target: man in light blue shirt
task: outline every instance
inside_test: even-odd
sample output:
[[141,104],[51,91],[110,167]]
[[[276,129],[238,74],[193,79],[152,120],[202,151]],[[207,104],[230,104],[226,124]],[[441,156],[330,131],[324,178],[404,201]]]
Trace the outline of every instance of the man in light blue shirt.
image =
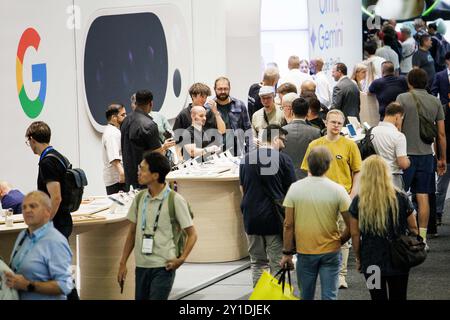
[[35,191],[26,195],[23,202],[22,210],[25,223],[28,225],[28,229],[21,232],[16,241],[11,258],[11,268],[14,272],[5,272],[7,286],[19,290],[20,300],[65,300],[67,295],[73,290],[73,284],[71,274],[71,266],[72,254],[67,239],[55,228],[50,220],[51,202],[49,197],[44,193],[40,191]]

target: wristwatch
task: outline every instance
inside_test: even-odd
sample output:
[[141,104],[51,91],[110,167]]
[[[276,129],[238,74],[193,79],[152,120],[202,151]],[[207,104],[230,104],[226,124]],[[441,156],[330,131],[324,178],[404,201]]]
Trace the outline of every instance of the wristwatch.
[[34,292],[35,290],[35,285],[34,283],[30,281],[30,282],[27,287],[27,292]]

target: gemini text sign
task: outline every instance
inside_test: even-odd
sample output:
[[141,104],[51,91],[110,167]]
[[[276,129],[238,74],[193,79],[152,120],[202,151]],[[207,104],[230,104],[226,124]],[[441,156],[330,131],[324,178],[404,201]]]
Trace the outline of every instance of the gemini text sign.
[[354,65],[362,60],[362,23],[361,2],[353,0],[308,0],[309,26],[309,49],[311,59],[317,58],[321,58],[325,61],[324,71],[331,77],[331,69],[334,64],[338,62],[342,62],[346,64],[351,74]]

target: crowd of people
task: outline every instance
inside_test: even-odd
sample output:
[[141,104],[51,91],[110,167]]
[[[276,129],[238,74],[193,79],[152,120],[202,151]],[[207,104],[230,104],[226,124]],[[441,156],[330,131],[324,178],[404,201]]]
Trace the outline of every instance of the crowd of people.
[[[192,102],[177,115],[172,126],[161,113],[153,111],[153,94],[148,90],[140,90],[131,96],[131,112],[128,116],[124,104],[112,103],[105,111],[107,123],[102,138],[103,181],[108,195],[132,189],[142,189],[133,202],[127,217],[130,222],[129,232],[118,268],[118,282],[122,287],[127,275],[126,263],[134,248],[136,265],[136,299],[168,299],[177,270],[183,263],[196,243],[197,235],[188,204],[180,194],[172,195],[165,176],[178,164],[196,158],[206,160],[209,154],[227,151],[241,158],[239,177],[242,194],[241,207],[251,263],[252,279],[255,286],[265,268],[274,273],[285,267],[294,268],[294,254],[301,299],[314,299],[317,276],[321,279],[322,299],[337,299],[339,288],[349,288],[346,279],[349,253],[353,249],[358,270],[368,279],[371,265],[381,269],[381,288],[369,289],[372,299],[407,299],[408,270],[394,267],[389,258],[389,238],[408,231],[425,239],[437,236],[450,178],[447,168],[448,152],[446,137],[450,127],[448,119],[450,104],[450,51],[441,60],[439,46],[445,40],[431,23],[427,28],[418,22],[415,38],[407,27],[396,33],[394,21],[388,21],[375,39],[364,44],[365,60],[354,66],[351,78],[345,63],[336,63],[331,70],[334,86],[324,71],[324,61],[320,59],[308,61],[292,55],[288,61],[289,72],[281,76],[275,63],[265,69],[262,80],[249,88],[247,104],[231,96],[231,80],[220,76],[214,83],[214,99],[207,84],[195,83],[188,89]],[[11,271],[5,272],[7,286],[18,290],[22,299],[77,299],[70,272],[71,254],[68,239],[72,232],[72,221],[64,194],[64,177],[69,160],[50,145],[51,129],[45,122],[35,121],[26,130],[26,143],[39,158],[37,190],[25,196],[6,182],[0,182],[1,206],[23,214],[28,229],[20,234],[14,247],[10,263]],[[342,133],[351,116],[360,119],[362,94],[376,97],[380,121],[370,132],[376,154],[363,161],[357,143]],[[170,207],[174,207],[177,224],[188,234],[182,253],[177,253],[170,215]],[[424,138],[424,122],[434,134]]]

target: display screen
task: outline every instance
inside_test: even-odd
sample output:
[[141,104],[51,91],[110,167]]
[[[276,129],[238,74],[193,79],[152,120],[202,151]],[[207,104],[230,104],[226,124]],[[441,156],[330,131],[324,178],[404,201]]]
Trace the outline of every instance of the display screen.
[[444,12],[446,17],[450,9],[450,0],[411,0],[407,1],[403,0],[363,0],[362,3],[365,13],[375,14],[385,19],[395,19],[400,21],[405,20],[410,20],[422,16],[427,16],[431,14],[438,14]]
[[[87,102],[92,116],[99,125],[107,125],[105,114],[107,106],[112,103],[124,103],[129,112],[130,96],[138,90],[143,89],[150,90],[154,96],[153,111],[159,111],[163,105],[167,90],[168,76],[168,52],[166,38],[161,21],[154,13],[140,13],[102,16],[94,20],[89,29],[86,40],[84,62],[84,80]],[[173,80],[176,85],[174,90],[179,92],[181,87],[180,76],[175,75]]]

